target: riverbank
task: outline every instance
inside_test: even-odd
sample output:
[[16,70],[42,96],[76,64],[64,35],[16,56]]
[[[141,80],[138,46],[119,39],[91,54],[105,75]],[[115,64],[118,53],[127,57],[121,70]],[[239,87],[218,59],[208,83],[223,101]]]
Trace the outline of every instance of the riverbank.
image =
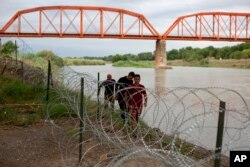
[[210,60],[206,60],[196,61],[189,62],[182,60],[168,60],[167,63],[170,66],[183,66],[200,67],[211,67],[228,68],[250,68],[250,59],[226,59],[222,60],[214,59],[208,59]]
[[154,65],[153,61],[136,61],[129,60],[125,61],[119,61],[111,64],[116,67],[129,67],[144,68],[153,68],[154,66]]
[[[194,61],[187,62],[189,61],[179,60],[167,60],[167,65],[170,66],[181,66],[200,67],[210,67],[229,68],[250,68],[250,59],[225,59],[223,60],[212,59],[208,60]],[[129,60],[127,61],[119,61],[112,64],[113,66],[118,67],[127,67],[146,68],[153,68],[154,66],[154,61],[133,61]]]
[[[203,59],[199,61],[187,61],[180,59],[176,59],[178,60],[167,60],[167,66],[171,67],[172,66],[176,66],[197,67],[209,67],[228,68],[243,68],[247,69],[250,68],[250,59]],[[64,64],[68,66],[72,66],[74,65],[78,66],[85,65],[102,65],[109,64],[112,62],[103,61],[105,60],[94,59],[74,58],[64,58]],[[125,61],[120,61],[114,62],[113,61],[112,66],[117,67],[126,67],[145,68],[154,68],[155,64],[154,65],[154,61],[139,61],[127,60]]]
[[101,60],[93,59],[77,58],[64,58],[63,60],[65,65],[69,66],[76,65],[105,65],[105,61]]

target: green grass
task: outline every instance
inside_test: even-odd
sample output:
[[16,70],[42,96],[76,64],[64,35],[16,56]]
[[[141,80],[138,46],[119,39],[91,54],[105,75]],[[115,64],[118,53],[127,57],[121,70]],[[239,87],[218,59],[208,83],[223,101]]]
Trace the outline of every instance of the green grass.
[[48,60],[50,60],[52,69],[52,73],[56,72],[57,71],[62,67],[64,66],[62,58],[58,56],[53,54],[52,52],[48,51],[40,51],[42,52],[34,53],[27,53],[23,54],[18,57],[20,61],[22,61],[31,68],[33,68],[37,67],[43,69],[45,71],[47,70],[48,66]]
[[69,58],[65,58],[64,60],[64,64],[68,66],[75,65],[105,65],[105,62],[102,60],[91,59],[77,58],[71,58],[73,59]]
[[[60,99],[56,93],[51,90],[49,95],[50,99],[50,102],[48,106],[46,105],[45,96],[46,95],[45,86],[39,85],[24,84],[19,80],[11,77],[1,76],[0,79],[0,124],[9,124],[21,126],[29,125],[35,123],[44,118],[48,116],[52,119],[59,119],[63,117],[75,117],[76,113],[72,111],[72,110],[67,104],[65,100]],[[49,113],[46,112],[49,111]]]
[[46,65],[48,61],[45,59],[36,55],[37,54],[28,53],[26,54],[24,54],[20,56],[24,62],[28,62],[30,65],[32,62],[32,66],[37,67],[43,67],[45,63]]
[[55,102],[57,103],[52,104],[49,109],[49,114],[50,118],[55,119],[61,118],[64,117],[72,116],[76,116],[76,113],[71,110],[73,109],[69,109],[71,108],[63,103]]
[[250,59],[225,59],[223,60],[211,59],[209,60],[193,61],[189,62],[182,60],[168,60],[167,63],[170,66],[188,66],[205,67],[213,67],[230,68],[250,68]]
[[0,76],[0,103],[17,103],[15,102],[22,103],[33,102],[37,102],[39,101],[38,97],[41,98],[44,92],[44,89],[42,85],[31,85],[25,84],[21,81],[17,79],[12,78],[7,76]]
[[[170,66],[180,66],[207,67],[213,67],[232,68],[250,68],[250,59],[230,59],[220,60],[214,59],[208,60],[202,59],[204,60],[196,61],[192,61],[176,60],[167,60],[167,64]],[[147,68],[154,68],[154,64],[153,61],[133,61],[129,60],[127,61],[120,61],[113,63],[113,66],[120,67],[128,67]]]
[[6,107],[7,108],[4,108],[0,109],[0,123],[3,124],[9,124],[17,126],[26,126],[34,123],[39,121],[41,118],[41,112],[33,111],[35,112],[27,112],[23,111],[23,112],[18,109]]
[[[43,102],[45,96],[43,95],[45,94],[44,87],[41,85],[24,84],[23,82],[10,76],[0,76],[0,107],[1,105],[0,112],[0,124],[11,124],[21,126],[28,125],[36,122],[41,119],[42,115],[42,107],[40,107]],[[34,107],[34,106],[38,106],[39,107]]]
[[151,61],[133,61],[130,60],[126,61],[120,61],[113,63],[113,66],[120,67],[130,67],[145,68],[152,68],[154,67],[154,63]]

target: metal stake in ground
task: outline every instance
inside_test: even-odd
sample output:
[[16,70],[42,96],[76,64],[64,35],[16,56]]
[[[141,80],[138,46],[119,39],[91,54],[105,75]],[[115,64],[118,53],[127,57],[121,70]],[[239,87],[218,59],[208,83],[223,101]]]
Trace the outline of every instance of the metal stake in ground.
[[79,124],[80,128],[79,126],[80,131],[79,144],[79,166],[81,163],[82,154],[82,150],[83,134],[83,114],[84,110],[83,112],[84,108],[84,78],[81,78],[81,84],[80,99],[80,126]]
[[16,62],[16,66],[17,64],[17,55],[18,49],[16,39],[15,41],[15,55],[16,61],[15,59]]
[[22,82],[24,82],[24,71],[23,62],[21,62],[21,72],[22,78]]
[[225,109],[226,103],[222,101],[220,101],[219,114],[218,122],[217,133],[216,145],[215,152],[215,156],[214,167],[218,167],[220,166],[221,156],[222,147],[223,137],[224,123],[225,113]]
[[47,85],[46,98],[47,103],[49,99],[49,94],[50,84],[51,70],[51,64],[49,59],[48,62],[48,67],[47,80]]
[[100,106],[99,95],[100,91],[99,93],[100,89],[99,91],[100,81],[100,74],[98,71],[98,75],[97,88],[98,91],[97,96],[97,120],[99,120],[100,114]]

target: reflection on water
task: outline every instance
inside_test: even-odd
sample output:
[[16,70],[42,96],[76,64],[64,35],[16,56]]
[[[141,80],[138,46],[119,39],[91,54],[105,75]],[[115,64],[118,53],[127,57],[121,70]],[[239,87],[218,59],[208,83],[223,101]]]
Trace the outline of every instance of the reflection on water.
[[157,96],[161,96],[165,94],[166,93],[165,88],[167,86],[166,83],[166,70],[164,69],[156,69],[154,70],[155,74],[154,73],[155,77],[155,93]]

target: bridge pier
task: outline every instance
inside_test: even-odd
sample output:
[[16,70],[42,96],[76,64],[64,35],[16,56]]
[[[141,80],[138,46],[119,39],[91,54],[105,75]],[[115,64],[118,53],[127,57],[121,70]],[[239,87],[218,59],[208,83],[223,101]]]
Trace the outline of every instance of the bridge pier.
[[159,38],[156,42],[155,57],[155,68],[160,69],[164,69],[168,68],[167,65],[167,61],[166,46],[166,41],[164,40],[159,40]]

